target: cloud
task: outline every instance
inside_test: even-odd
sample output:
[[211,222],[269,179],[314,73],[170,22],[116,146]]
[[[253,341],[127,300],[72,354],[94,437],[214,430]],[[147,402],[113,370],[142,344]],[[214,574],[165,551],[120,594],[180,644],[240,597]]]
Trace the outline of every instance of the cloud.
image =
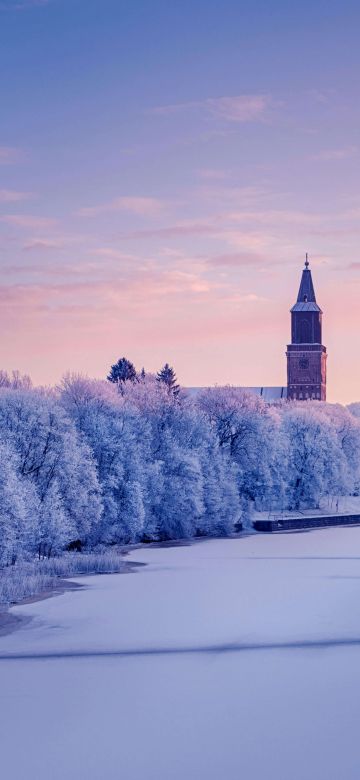
[[242,252],[238,253],[232,253],[219,255],[209,258],[207,262],[208,265],[214,267],[240,267],[258,265],[265,262],[261,256],[248,252]]
[[22,192],[4,189],[0,190],[0,203],[6,203],[17,202],[30,199],[35,196],[30,192]]
[[117,260],[125,260],[127,261],[136,259],[134,255],[130,255],[113,248],[109,247],[99,247],[91,250],[91,254],[97,256],[107,259],[112,260],[112,259]]
[[60,249],[65,245],[60,241],[48,239],[44,239],[38,238],[40,239],[34,239],[27,242],[23,247],[23,251],[42,250],[56,250]]
[[222,169],[205,168],[198,170],[198,174],[200,178],[206,181],[223,181],[231,178],[231,174],[227,171]]
[[1,221],[11,225],[26,229],[26,228],[35,229],[42,229],[52,227],[56,224],[56,220],[52,218],[48,218],[22,214],[12,214],[10,215],[5,215],[0,217]]
[[0,3],[0,11],[19,11],[26,10],[31,8],[43,6],[47,5],[51,0],[23,0],[19,1],[17,0],[3,0]]
[[[18,162],[23,157],[23,153],[21,149],[15,147],[7,146],[0,146],[0,164],[12,164]],[[0,8],[1,11],[1,5]]]
[[[29,310],[34,305],[48,311],[62,310],[71,306],[75,310],[88,306],[108,310],[127,302],[132,306],[139,304],[144,305],[169,296],[190,295],[201,296],[218,287],[214,282],[208,281],[193,273],[180,271],[176,269],[164,272],[158,269],[149,268],[126,276],[118,275],[103,279],[58,282],[0,285],[0,300],[2,309],[8,308],[12,311],[15,306]],[[50,276],[60,275],[60,269],[54,268],[48,270]],[[40,266],[30,266],[28,271],[36,273],[41,272]]]
[[223,301],[224,300],[229,303],[235,303],[233,304],[244,303],[262,303],[268,301],[269,299],[258,295],[255,293],[240,294],[236,293],[229,296],[224,297]]
[[274,203],[274,193],[264,187],[251,185],[245,186],[230,186],[224,182],[210,180],[204,181],[196,187],[194,192],[196,200],[207,201],[211,204],[211,206],[215,205],[217,209],[221,208],[221,211],[233,209],[237,211],[244,210],[250,211],[255,209],[264,208],[264,203]]
[[78,216],[87,217],[94,216],[105,213],[120,211],[129,212],[136,215],[153,217],[162,212],[164,207],[163,203],[159,199],[148,197],[141,197],[127,196],[116,198],[109,202],[95,206],[82,208],[76,212]]
[[256,222],[262,225],[279,225],[283,224],[290,225],[315,225],[321,223],[324,219],[324,215],[307,212],[291,210],[278,210],[271,209],[267,210],[250,211],[246,210],[235,212],[231,212],[226,215],[228,220],[232,222]]
[[207,116],[219,118],[229,122],[242,123],[262,120],[266,111],[270,106],[272,101],[269,95],[259,94],[248,95],[228,96],[216,98],[209,98],[199,101],[191,101],[182,103],[156,107],[152,109],[152,113],[163,115],[169,115],[182,112],[195,111]]
[[312,160],[317,161],[335,161],[347,159],[351,158],[358,155],[359,151],[358,147],[354,146],[344,147],[346,148],[331,149],[323,150],[316,154],[311,157]]
[[199,235],[216,234],[220,231],[216,225],[209,222],[195,222],[191,221],[189,222],[181,223],[167,227],[134,231],[120,234],[120,239],[136,239],[159,238],[173,238]]

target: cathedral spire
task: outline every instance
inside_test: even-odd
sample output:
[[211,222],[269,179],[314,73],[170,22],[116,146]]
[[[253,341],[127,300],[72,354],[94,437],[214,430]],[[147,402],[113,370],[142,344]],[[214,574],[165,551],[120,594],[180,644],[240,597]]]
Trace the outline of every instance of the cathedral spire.
[[297,299],[297,303],[316,303],[315,293],[313,284],[312,279],[311,271],[309,269],[309,264],[308,253],[306,253],[305,267],[302,273],[301,281]]

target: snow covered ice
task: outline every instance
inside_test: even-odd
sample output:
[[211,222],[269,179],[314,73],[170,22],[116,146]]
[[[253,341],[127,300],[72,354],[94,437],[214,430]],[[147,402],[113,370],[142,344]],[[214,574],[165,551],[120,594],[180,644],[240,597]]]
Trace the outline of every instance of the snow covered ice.
[[84,588],[13,609],[14,614],[33,618],[20,629],[0,639],[1,745],[2,776],[10,780],[86,780],[141,780],[179,780],[185,778],[268,780],[359,780],[360,752],[357,733],[360,716],[360,636],[359,613],[360,581],[360,528],[335,528],[307,533],[251,536],[225,540],[209,540],[184,546],[135,549],[128,558],[147,564],[131,574],[80,578]]

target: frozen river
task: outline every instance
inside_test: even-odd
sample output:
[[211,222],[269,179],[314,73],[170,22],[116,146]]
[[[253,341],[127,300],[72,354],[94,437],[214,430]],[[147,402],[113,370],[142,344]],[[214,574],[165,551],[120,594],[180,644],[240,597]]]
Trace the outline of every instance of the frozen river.
[[32,619],[15,632],[0,638],[0,775],[8,780],[294,780],[358,780],[360,773],[360,748],[358,734],[360,718],[360,528],[335,528],[307,533],[251,536],[230,540],[213,540],[177,547],[133,550],[129,559],[147,564],[130,574],[79,578],[84,587],[44,601],[14,608],[13,613]]

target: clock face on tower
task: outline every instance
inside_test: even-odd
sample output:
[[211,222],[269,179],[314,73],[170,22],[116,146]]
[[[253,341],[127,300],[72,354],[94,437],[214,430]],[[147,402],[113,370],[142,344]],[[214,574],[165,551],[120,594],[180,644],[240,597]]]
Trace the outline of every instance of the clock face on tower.
[[299,368],[303,370],[305,370],[309,368],[309,362],[308,358],[305,357],[301,357],[299,360]]

